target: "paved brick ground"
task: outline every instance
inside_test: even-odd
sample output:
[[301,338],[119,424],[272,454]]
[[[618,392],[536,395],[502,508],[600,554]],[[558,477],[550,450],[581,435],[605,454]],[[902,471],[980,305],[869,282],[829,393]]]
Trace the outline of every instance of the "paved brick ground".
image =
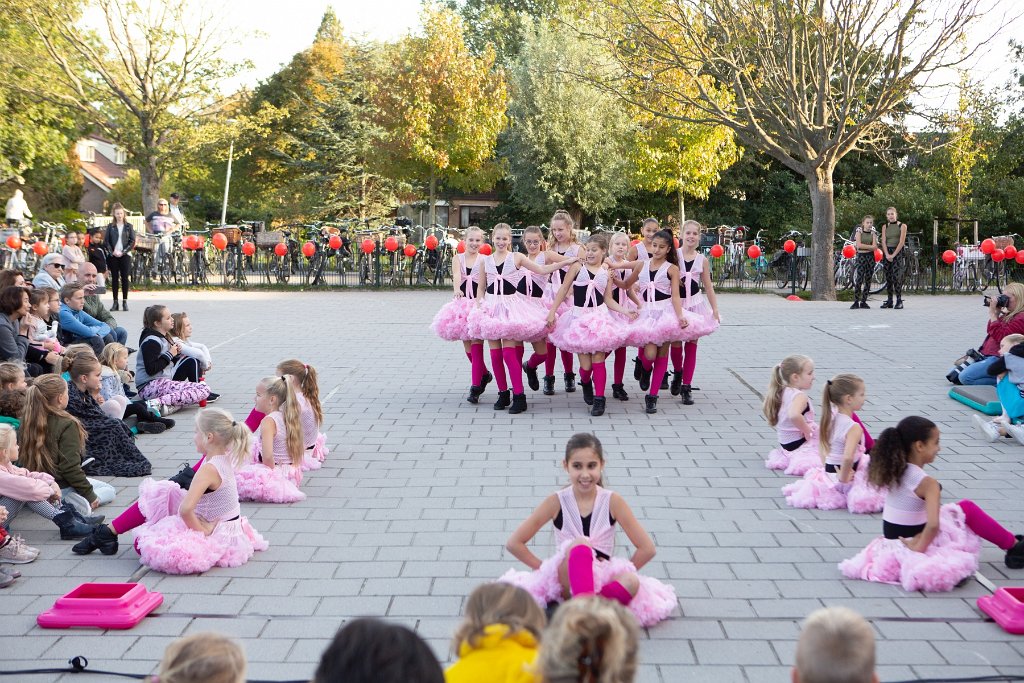
[[[469,371],[460,349],[432,338],[426,325],[447,296],[440,292],[142,294],[132,298],[132,312],[117,314],[137,339],[143,305],[160,300],[191,314],[197,338],[215,348],[215,368],[208,379],[236,416],[248,413],[256,381],[284,357],[302,356],[321,370],[331,456],[325,468],[307,478],[308,501],[291,506],[247,505],[242,508],[273,546],[245,566],[192,578],[144,574],[142,583],[166,595],[157,616],[126,632],[50,631],[35,627],[36,615],[81,581],[122,581],[136,574],[140,565],[127,542],[116,557],[76,557],[41,519],[27,514],[14,527],[43,552],[39,562],[22,567],[25,576],[0,594],[4,668],[57,665],[84,653],[96,668],[149,673],[170,641],[183,634],[212,629],[236,635],[246,644],[253,678],[292,679],[311,675],[320,652],[343,619],[358,615],[386,616],[416,628],[444,659],[467,592],[516,563],[502,548],[508,534],[542,497],[564,484],[558,458],[570,433],[593,429],[607,446],[609,484],[628,499],[657,542],[658,555],[645,571],[675,585],[681,601],[678,616],[643,633],[641,681],[785,681],[801,617],[823,605],[848,604],[872,619],[880,637],[879,662],[883,680],[1024,673],[1024,642],[981,620],[973,600],[986,591],[975,582],[947,594],[908,594],[895,587],[841,579],[835,565],[880,532],[880,517],[787,509],[778,489],[788,478],[764,469],[762,461],[774,438],[758,413],[759,396],[771,365],[789,352],[808,352],[818,363],[819,384],[838,370],[864,375],[870,396],[863,415],[875,433],[905,414],[927,414],[943,428],[943,450],[935,467],[947,498],[972,497],[1017,531],[1024,528],[1019,446],[981,444],[969,426],[968,411],[945,397],[947,361],[981,340],[985,316],[978,297],[912,297],[905,311],[849,311],[846,304],[791,303],[772,296],[723,295],[725,326],[701,345],[696,406],[683,407],[666,396],[656,417],[645,415],[634,383],[629,403],[610,402],[606,417],[590,418],[579,394],[531,397],[529,413],[516,417],[463,402]],[[171,433],[139,439],[161,477],[193,457],[189,411]],[[1024,584],[1024,573],[1007,573],[999,550],[984,548],[982,573],[999,585]],[[112,517],[134,499],[137,481],[118,479],[118,500],[101,510]],[[54,680],[51,675],[18,680]]]

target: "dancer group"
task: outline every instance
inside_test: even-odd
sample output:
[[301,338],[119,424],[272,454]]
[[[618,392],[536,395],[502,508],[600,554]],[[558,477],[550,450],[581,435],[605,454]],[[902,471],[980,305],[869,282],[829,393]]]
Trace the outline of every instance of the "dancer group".
[[[621,402],[630,400],[624,382],[628,348],[637,348],[634,376],[645,395],[645,412],[656,413],[659,391],[666,387],[686,405],[693,404],[692,380],[696,366],[697,340],[717,330],[720,318],[707,260],[698,250],[701,227],[695,220],[683,223],[679,239],[652,217],[643,222],[641,239],[632,244],[626,232],[592,234],[583,245],[577,241],[573,219],[565,210],[552,215],[549,237],[537,226],[526,227],[521,240],[526,253],[513,252],[511,228],[506,224],[496,224],[491,233],[492,253],[483,255],[484,232],[476,226],[466,230],[464,250],[454,255],[452,266],[454,299],[439,310],[432,323],[433,332],[445,340],[462,342],[472,375],[467,401],[476,405],[489,382],[495,381],[499,393],[493,409],[518,414],[527,410],[525,386],[548,395],[555,394],[555,365],[560,354],[566,393],[577,391],[574,356],[579,360],[579,388],[592,416],[600,416],[606,411],[607,357],[613,356],[612,396]],[[491,371],[486,370],[484,345],[490,349]],[[524,358],[527,343],[533,348],[529,359]],[[673,366],[672,379],[667,378],[669,360]]]

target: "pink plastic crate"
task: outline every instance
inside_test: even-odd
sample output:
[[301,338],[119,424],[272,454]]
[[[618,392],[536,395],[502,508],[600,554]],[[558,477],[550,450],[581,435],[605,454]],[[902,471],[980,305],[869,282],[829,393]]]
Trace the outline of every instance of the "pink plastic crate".
[[1020,587],[997,589],[993,595],[978,597],[977,606],[984,612],[991,617],[1007,632],[1013,634],[1024,634],[1024,588]]
[[37,617],[37,623],[44,628],[91,627],[105,629],[131,629],[163,602],[162,593],[149,591],[140,583],[85,583],[58,599],[54,606]]

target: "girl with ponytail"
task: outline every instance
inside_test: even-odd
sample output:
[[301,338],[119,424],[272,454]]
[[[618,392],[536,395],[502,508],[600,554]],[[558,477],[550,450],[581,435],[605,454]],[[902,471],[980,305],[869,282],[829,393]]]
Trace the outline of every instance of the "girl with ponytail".
[[257,385],[255,409],[265,414],[255,433],[251,461],[237,473],[238,496],[241,500],[282,503],[300,501],[307,496],[298,488],[302,481],[302,467],[305,449],[299,405],[292,387],[292,382],[285,376],[266,377]]
[[[574,220],[566,210],[558,209],[549,220],[552,252],[574,263],[583,255],[583,249],[577,238]],[[549,343],[547,349],[547,357],[545,362],[544,395],[554,395],[555,375],[554,374],[556,351],[560,351],[563,373],[565,392],[571,393],[576,391],[576,378],[573,365],[573,352],[564,349],[558,350],[554,344]],[[569,276],[568,263],[563,268],[552,273],[549,285],[549,300],[553,302],[563,283]],[[559,315],[567,313],[571,310],[570,302],[563,300],[559,307],[555,309]]]
[[922,468],[934,462],[940,448],[940,429],[929,419],[912,415],[900,421],[896,427],[885,429],[876,440],[868,470],[871,483],[888,489],[883,510],[883,536],[874,540],[856,556],[839,564],[839,568],[846,577],[901,585],[905,590],[948,591],[977,571],[981,537],[1005,551],[1004,563],[1010,569],[1024,569],[1024,536],[1012,534],[970,500],[941,505],[941,485]]
[[[313,366],[296,359],[288,359],[277,364],[276,374],[286,376],[290,381],[293,393],[300,410],[300,419],[305,452],[302,465],[303,470],[319,470],[330,450],[326,447],[326,436],[320,431],[323,421],[323,414],[319,396],[319,388],[317,371]],[[258,426],[259,421],[254,424]]]
[[816,426],[814,422],[814,412],[807,394],[814,381],[814,361],[805,355],[790,355],[772,369],[768,388],[763,405],[763,413],[770,426],[776,427],[778,446],[772,450],[765,462],[766,468],[774,470],[784,470],[788,475],[802,476],[809,470],[821,464]]

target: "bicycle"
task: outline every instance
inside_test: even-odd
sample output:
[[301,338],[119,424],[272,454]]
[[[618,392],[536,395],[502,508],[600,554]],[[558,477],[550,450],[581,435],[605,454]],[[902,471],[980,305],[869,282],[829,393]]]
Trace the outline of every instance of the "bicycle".
[[185,241],[190,237],[197,237],[200,243],[194,248],[186,248],[190,253],[183,261],[183,267],[184,273],[194,287],[200,284],[207,285],[208,281],[207,274],[210,268],[208,259],[206,255],[206,248],[207,238],[210,234],[209,228],[199,230],[185,230]]
[[771,264],[775,272],[775,278],[778,289],[786,289],[792,281],[796,289],[806,290],[809,282],[809,276],[808,259],[810,251],[804,244],[805,234],[795,230],[791,230],[783,236],[783,241],[791,239],[798,245],[792,254],[783,250],[777,253]]

